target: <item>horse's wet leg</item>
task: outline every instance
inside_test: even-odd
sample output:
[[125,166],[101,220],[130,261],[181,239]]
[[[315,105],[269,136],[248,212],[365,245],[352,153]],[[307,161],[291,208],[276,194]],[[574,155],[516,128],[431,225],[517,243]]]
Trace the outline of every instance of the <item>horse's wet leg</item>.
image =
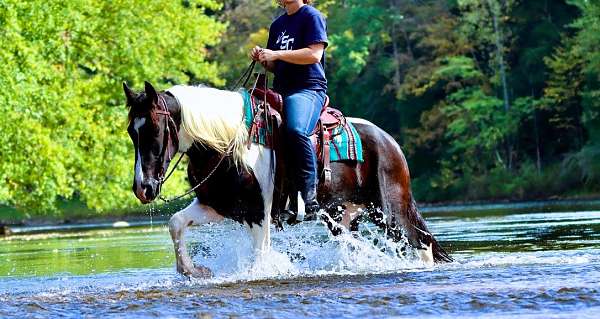
[[177,271],[185,276],[200,277],[208,277],[212,276],[212,272],[208,268],[201,266],[195,266],[187,250],[185,239],[185,230],[189,227],[195,225],[200,225],[212,222],[219,222],[223,220],[222,216],[218,214],[210,207],[199,203],[198,199],[194,199],[190,205],[172,216],[169,222],[169,230],[173,241],[176,259]]
[[256,224],[248,225],[250,224],[245,224],[252,238],[254,251],[258,255],[262,254],[266,252],[271,249],[270,238],[270,214],[266,214],[265,218],[263,220],[260,225]]
[[380,182],[380,186],[382,209],[385,215],[387,235],[396,241],[400,240],[403,233],[406,237],[410,245],[417,250],[422,261],[427,264],[433,264],[432,246],[433,238],[429,232],[424,221],[418,212],[407,182],[401,183],[394,179],[381,178]]
[[253,246],[256,253],[260,255],[270,250],[271,246],[270,232],[271,216],[271,211],[273,206],[274,192],[274,172],[273,167],[275,159],[273,152],[269,149],[259,146],[253,144],[247,154],[245,160],[252,169],[256,179],[260,186],[261,190],[261,194],[263,201],[263,211],[255,213],[263,215],[260,225],[253,223],[244,222],[253,240]]
[[326,223],[331,233],[335,236],[337,236],[345,231],[358,231],[358,220],[366,208],[364,205],[359,205],[349,202],[345,202],[337,205],[333,205],[327,209],[327,216],[321,216],[322,220]]
[[271,246],[270,232],[271,216],[271,210],[272,204],[273,194],[272,190],[262,193],[264,205],[263,218],[260,225],[252,223],[253,224],[244,223],[249,232],[252,238],[254,251],[259,256],[266,252],[270,250]]
[[367,208],[363,205],[358,205],[351,203],[347,203],[343,212],[342,213],[342,217],[339,223],[347,229],[351,231],[358,231],[358,219]]

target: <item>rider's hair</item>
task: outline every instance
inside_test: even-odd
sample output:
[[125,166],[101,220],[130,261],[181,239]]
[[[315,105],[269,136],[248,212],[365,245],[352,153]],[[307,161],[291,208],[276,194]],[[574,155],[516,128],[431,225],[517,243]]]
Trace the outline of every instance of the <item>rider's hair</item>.
[[[314,2],[313,0],[303,0],[304,4],[310,4]],[[277,0],[277,4],[280,4],[278,5],[283,6],[281,1],[283,0]]]

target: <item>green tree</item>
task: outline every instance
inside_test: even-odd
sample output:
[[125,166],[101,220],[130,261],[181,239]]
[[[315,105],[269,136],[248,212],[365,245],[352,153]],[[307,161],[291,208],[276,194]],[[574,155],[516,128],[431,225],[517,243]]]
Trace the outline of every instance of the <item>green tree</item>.
[[[257,45],[265,48],[268,37],[268,30],[269,26],[276,16],[282,13],[282,10],[277,10],[274,0],[222,0],[223,6],[222,10],[218,12],[219,20],[227,26],[227,31],[222,35],[220,43],[212,50],[213,54],[214,60],[219,62],[219,68],[220,72],[227,81],[227,85],[233,85],[238,79],[242,73],[250,63],[249,55],[250,49]],[[256,71],[260,68],[260,64]]]
[[[590,185],[598,186],[600,182],[600,56],[598,49],[600,45],[600,5],[597,1],[573,0],[569,2],[578,7],[583,15],[572,24],[578,32],[573,40],[566,41],[566,50],[558,50],[556,57],[547,61],[556,71],[558,83],[550,83],[548,93],[550,99],[556,101],[560,93],[566,103],[562,103],[565,108],[575,108],[581,112],[581,121],[588,136],[587,144],[582,147],[579,151],[571,153],[564,161],[566,168],[580,173],[581,180]],[[566,56],[572,63],[566,66],[559,60],[561,56]],[[561,83],[566,76],[571,80]]]
[[572,3],[580,8],[582,15],[573,25],[579,30],[576,38],[577,43],[573,49],[575,53],[582,57],[584,61],[583,71],[585,78],[585,87],[582,93],[583,101],[583,120],[587,130],[589,132],[592,143],[597,143],[600,139],[600,53],[598,49],[600,45],[600,5],[597,1],[577,0],[573,0]]
[[[0,65],[0,112],[4,115],[0,123],[0,202],[26,210],[53,211],[59,199],[80,198],[90,207],[101,210],[129,206],[136,202],[130,191],[133,162],[132,146],[126,134],[126,111],[121,85],[122,80],[140,88],[143,80],[149,80],[164,87],[168,82],[183,83],[196,79],[222,85],[216,65],[206,59],[206,47],[216,45],[225,25],[204,14],[206,10],[218,10],[221,4],[212,0],[187,1],[183,2],[162,0],[147,1],[127,0],[98,1],[90,0],[58,1],[28,1],[8,0],[0,2]],[[184,185],[181,173],[178,181],[170,185],[169,189],[180,189]]]

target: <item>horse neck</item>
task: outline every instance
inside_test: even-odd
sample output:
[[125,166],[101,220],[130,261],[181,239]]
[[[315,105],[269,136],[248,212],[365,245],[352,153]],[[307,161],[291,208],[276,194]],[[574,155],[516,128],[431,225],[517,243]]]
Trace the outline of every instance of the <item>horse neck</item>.
[[189,159],[189,164],[194,166],[193,174],[198,171],[202,173],[201,176],[194,176],[197,178],[204,178],[211,170],[215,169],[219,172],[226,171],[236,168],[230,157],[226,157],[223,163],[217,167],[219,161],[223,156],[213,149],[205,146],[198,142],[194,142],[186,153]]

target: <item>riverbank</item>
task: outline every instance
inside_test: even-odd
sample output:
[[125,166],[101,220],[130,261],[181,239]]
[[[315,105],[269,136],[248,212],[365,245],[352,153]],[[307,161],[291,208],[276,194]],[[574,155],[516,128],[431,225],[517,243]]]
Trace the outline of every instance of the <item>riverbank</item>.
[[72,226],[86,224],[111,224],[120,221],[125,221],[129,223],[139,223],[166,220],[173,214],[187,205],[190,200],[180,200],[172,203],[164,204],[152,204],[138,207],[127,210],[116,210],[105,212],[97,212],[88,208],[81,202],[73,201],[62,203],[57,213],[43,214],[38,213],[32,214],[9,207],[4,206],[0,206],[0,234],[1,236],[3,227],[41,227],[57,225]]
[[427,204],[419,205],[420,212],[426,215],[431,214],[458,213],[458,212],[470,214],[481,212],[491,213],[496,212],[503,214],[506,213],[514,213],[520,211],[528,212],[534,210],[538,212],[575,211],[583,211],[600,210],[600,198],[593,198],[589,199],[561,199],[551,200],[504,202],[473,202],[442,204]]

